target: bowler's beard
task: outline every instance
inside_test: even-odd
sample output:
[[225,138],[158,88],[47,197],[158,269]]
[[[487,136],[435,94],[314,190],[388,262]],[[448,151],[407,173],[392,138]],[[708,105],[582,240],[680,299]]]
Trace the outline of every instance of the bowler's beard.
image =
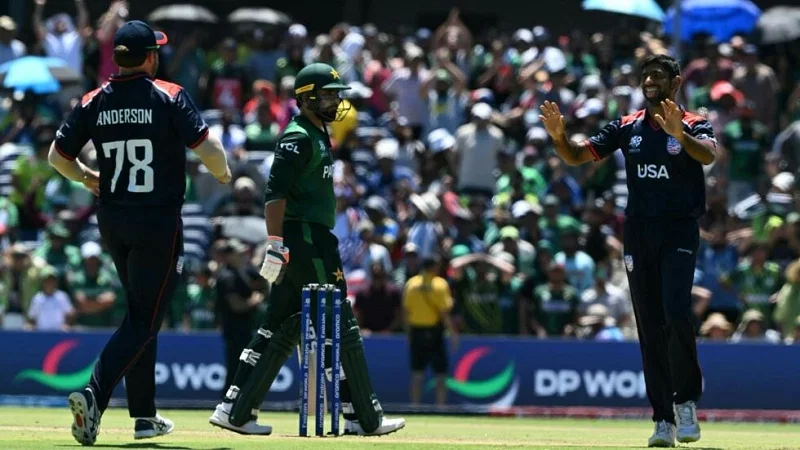
[[[647,102],[648,106],[660,106],[662,102],[669,98],[669,93],[664,90],[659,90],[658,95],[654,97],[648,97],[645,93],[645,98]],[[643,92],[644,95],[644,89]]]

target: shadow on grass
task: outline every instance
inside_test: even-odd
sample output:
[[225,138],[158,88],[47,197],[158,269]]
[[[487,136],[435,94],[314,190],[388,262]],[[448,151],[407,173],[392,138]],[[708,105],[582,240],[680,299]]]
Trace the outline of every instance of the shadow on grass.
[[[189,447],[168,444],[150,443],[128,443],[126,444],[96,444],[92,447],[97,448],[124,449],[144,449],[167,450],[193,450]],[[207,450],[232,450],[230,447],[218,447]],[[75,444],[73,445],[59,445],[59,447],[83,447],[79,444]]]

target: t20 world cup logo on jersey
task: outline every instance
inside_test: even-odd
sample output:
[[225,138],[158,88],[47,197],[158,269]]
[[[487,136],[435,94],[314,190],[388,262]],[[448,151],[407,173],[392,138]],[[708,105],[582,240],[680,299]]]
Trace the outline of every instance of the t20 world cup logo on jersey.
[[682,149],[681,145],[675,137],[669,136],[666,145],[667,152],[672,155],[676,155],[680,153]]

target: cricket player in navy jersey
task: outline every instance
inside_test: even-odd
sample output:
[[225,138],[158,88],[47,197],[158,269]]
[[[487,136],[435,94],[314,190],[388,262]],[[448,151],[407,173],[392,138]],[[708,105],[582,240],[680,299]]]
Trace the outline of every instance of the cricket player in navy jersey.
[[[134,438],[139,439],[169,434],[175,428],[173,423],[157,414],[154,401],[157,336],[182,269],[182,232],[181,209],[184,201],[186,147],[191,148],[220,183],[229,183],[231,176],[221,142],[208,136],[208,128],[189,96],[180,86],[154,78],[159,63],[158,50],[168,39],[139,20],[124,23],[115,35],[113,59],[120,71],[99,88],[85,95],[58,131],[49,153],[49,163],[67,178],[82,183],[99,197],[98,222],[103,242],[113,259],[126,293],[128,311],[122,324],[103,349],[87,387],[68,396],[73,419],[72,435],[82,445],[95,444],[102,415],[108,405],[113,390],[124,376],[130,416],[135,419]],[[92,171],[77,159],[89,139],[96,148],[99,172]]]
[[596,135],[582,143],[571,143],[565,133],[565,120],[556,103],[546,102],[541,106],[541,118],[561,158],[571,166],[602,159],[621,149],[625,157],[629,195],[624,230],[624,261],[630,286],[638,331],[648,398],[652,406],[655,430],[648,443],[649,447],[674,447],[676,439],[684,444],[701,439],[695,408],[702,392],[702,379],[696,351],[694,317],[691,310],[691,290],[699,239],[698,219],[706,212],[704,166],[715,160],[716,141],[710,123],[701,116],[689,112],[673,101],[682,82],[678,63],[667,55],[652,55],[641,64],[641,87],[647,102],[646,109],[612,121]]

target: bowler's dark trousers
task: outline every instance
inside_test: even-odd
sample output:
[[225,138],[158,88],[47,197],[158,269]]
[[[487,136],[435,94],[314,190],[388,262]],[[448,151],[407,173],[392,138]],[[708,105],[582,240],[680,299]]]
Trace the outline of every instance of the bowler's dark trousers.
[[699,229],[696,219],[645,219],[627,218],[624,227],[624,260],[628,276],[640,343],[647,394],[654,411],[653,420],[657,422],[663,420],[674,423],[673,403],[678,404],[688,401],[699,401],[702,389],[702,378],[697,356],[695,337],[695,318],[691,309],[692,301],[691,292],[696,259],[699,243]]
[[108,341],[97,362],[89,385],[95,394],[101,412],[107,408],[113,389],[124,376],[130,417],[155,417],[155,379],[154,374],[156,358],[157,335],[173,295],[181,268],[179,263],[182,253],[182,224],[179,207],[139,207],[101,206],[97,215],[103,244],[112,257],[125,291],[128,311],[121,326]]

